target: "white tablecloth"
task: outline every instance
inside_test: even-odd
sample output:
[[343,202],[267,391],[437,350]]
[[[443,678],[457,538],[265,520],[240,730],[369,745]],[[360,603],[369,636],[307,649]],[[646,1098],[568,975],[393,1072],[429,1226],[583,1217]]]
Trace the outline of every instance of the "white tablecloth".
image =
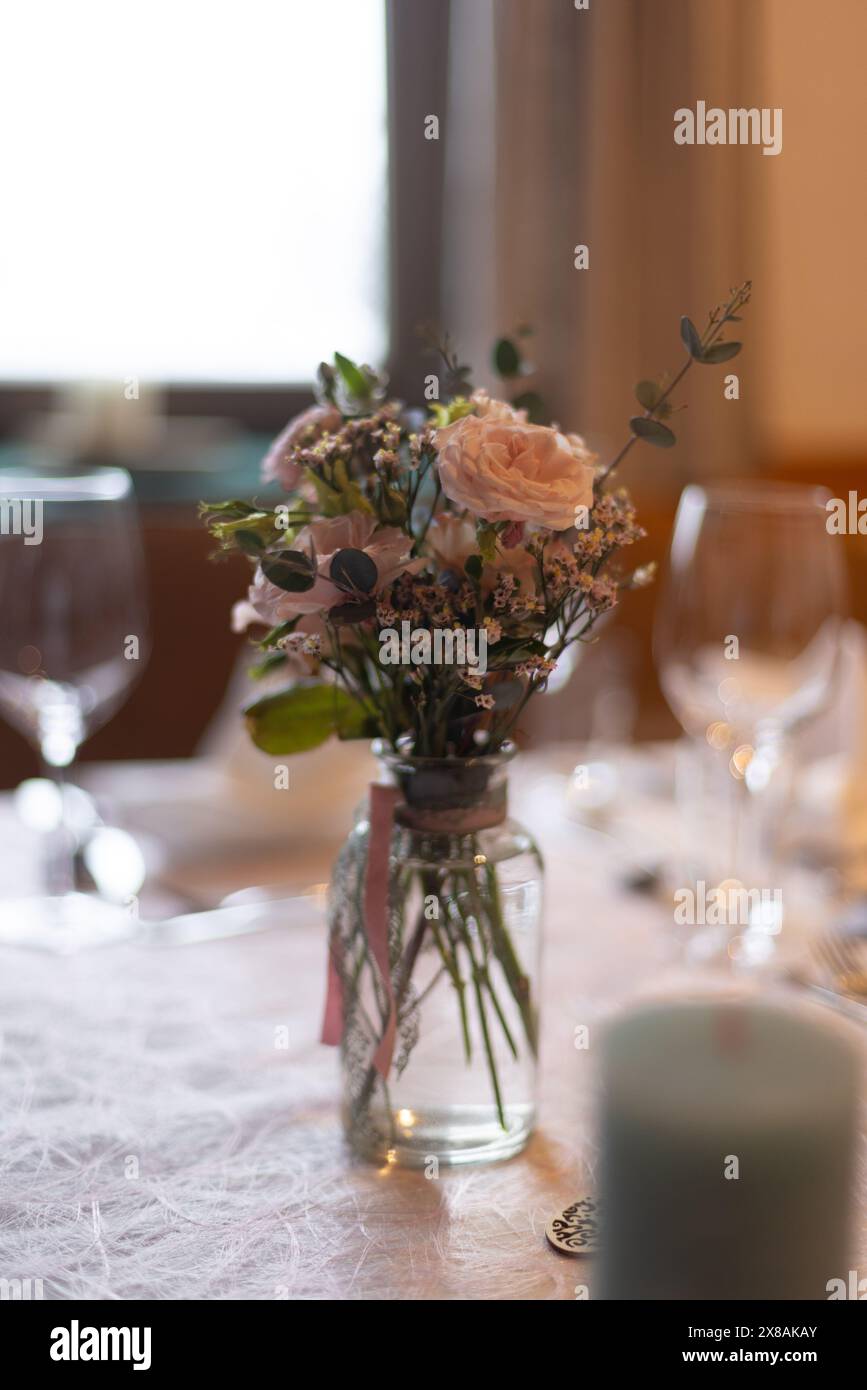
[[[650,988],[683,988],[683,979],[671,971],[665,915],[651,900],[623,891],[598,841],[565,820],[555,788],[528,759],[514,813],[531,823],[546,853],[549,877],[543,996],[541,1125],[527,1153],[503,1165],[441,1172],[438,1178],[360,1165],[346,1152],[338,1122],[337,1056],[317,1042],[324,982],[324,922],[312,903],[260,934],[171,948],[137,942],[63,959],[14,950],[0,954],[0,1115],[0,1277],[41,1279],[45,1298],[153,1299],[574,1298],[576,1285],[593,1281],[588,1262],[557,1255],[544,1240],[545,1222],[593,1184],[593,1028],[619,998]],[[863,1270],[867,1256],[863,1202],[852,1254]],[[577,1052],[572,1042],[576,1024],[591,1026],[591,1049]]]

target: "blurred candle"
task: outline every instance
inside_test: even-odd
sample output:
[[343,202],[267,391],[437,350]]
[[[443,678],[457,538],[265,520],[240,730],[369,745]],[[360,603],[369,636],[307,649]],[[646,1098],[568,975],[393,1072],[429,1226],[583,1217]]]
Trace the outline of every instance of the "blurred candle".
[[608,1299],[826,1299],[828,1280],[848,1276],[848,1216],[855,1136],[859,1058],[849,1039],[799,1012],[753,1001],[706,1001],[649,1005],[611,1024],[602,1044],[600,1195],[601,1238],[596,1296]]

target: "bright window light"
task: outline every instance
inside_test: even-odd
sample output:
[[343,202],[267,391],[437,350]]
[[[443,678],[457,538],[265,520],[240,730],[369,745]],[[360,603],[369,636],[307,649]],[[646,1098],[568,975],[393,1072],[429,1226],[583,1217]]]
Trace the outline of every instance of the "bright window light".
[[18,0],[0,13],[0,174],[4,208],[0,224],[0,380],[127,380],[166,382],[289,382],[310,380],[320,359],[337,349],[375,365],[386,355],[386,97],[384,0],[81,0]]

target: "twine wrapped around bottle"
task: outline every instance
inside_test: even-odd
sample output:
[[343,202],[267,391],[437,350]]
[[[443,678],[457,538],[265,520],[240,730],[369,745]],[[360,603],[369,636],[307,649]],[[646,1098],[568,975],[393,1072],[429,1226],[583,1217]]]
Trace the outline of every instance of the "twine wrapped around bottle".
[[[394,825],[433,835],[467,835],[497,826],[505,820],[507,809],[507,786],[504,776],[493,777],[488,766],[463,762],[453,767],[448,760],[432,760],[431,768],[409,780],[401,779],[397,759],[394,770],[398,786],[370,783],[369,794],[370,835],[364,886],[364,930],[386,992],[388,1007],[387,1021],[372,1060],[381,1077],[388,1077],[394,1051],[397,1017],[388,951],[389,859]],[[327,987],[321,1041],[327,1045],[340,1046],[344,1031],[343,987],[333,944],[329,950]]]

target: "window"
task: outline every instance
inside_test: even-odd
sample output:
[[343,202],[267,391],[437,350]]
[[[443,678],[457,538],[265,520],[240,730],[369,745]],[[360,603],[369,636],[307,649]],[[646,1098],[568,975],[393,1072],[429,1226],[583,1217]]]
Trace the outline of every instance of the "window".
[[6,7],[0,23],[4,67],[0,96],[4,212],[0,224],[0,382],[59,382],[92,378],[176,383],[282,383],[309,380],[318,361],[337,347],[359,359],[381,363],[388,349],[386,32],[384,0],[150,0],[146,6],[126,0],[32,0]]

